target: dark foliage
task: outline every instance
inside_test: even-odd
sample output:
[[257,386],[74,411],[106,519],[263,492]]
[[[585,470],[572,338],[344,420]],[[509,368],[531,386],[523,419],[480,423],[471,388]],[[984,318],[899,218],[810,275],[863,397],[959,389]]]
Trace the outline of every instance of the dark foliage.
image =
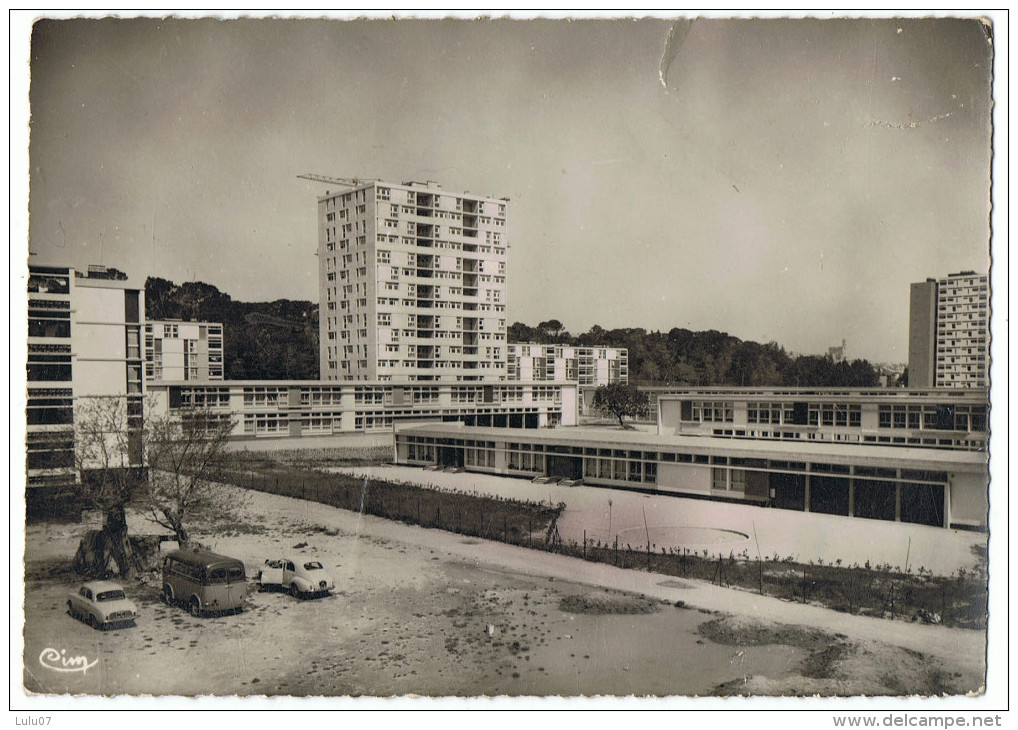
[[261,303],[237,302],[214,286],[201,282],[187,282],[179,285],[164,279],[149,277],[146,283],[146,317],[151,320],[174,319],[193,321],[221,322],[224,326],[224,367],[226,380],[316,380],[319,376],[318,345],[318,304],[306,301],[279,300]]

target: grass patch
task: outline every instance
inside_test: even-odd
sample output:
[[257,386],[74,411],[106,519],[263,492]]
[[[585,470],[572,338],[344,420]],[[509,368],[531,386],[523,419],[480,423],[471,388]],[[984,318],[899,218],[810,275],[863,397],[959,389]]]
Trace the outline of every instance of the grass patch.
[[630,615],[654,613],[659,610],[660,604],[645,597],[626,594],[595,593],[597,594],[581,594],[565,596],[560,600],[559,605],[560,610],[569,613],[601,615],[616,614]]

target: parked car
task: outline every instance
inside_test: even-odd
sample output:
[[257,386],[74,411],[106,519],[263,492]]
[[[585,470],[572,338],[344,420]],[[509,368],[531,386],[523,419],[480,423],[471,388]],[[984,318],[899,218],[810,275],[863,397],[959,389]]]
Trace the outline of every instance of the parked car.
[[137,615],[137,608],[133,601],[127,598],[123,588],[120,584],[110,581],[92,581],[82,584],[78,590],[69,594],[67,604],[69,613],[73,617],[87,622],[96,629],[103,630],[114,625],[129,625],[134,623]]
[[305,558],[297,561],[290,559],[267,559],[259,572],[258,579],[263,589],[276,588],[287,590],[296,598],[314,597],[326,595],[335,588],[334,581],[325,570],[321,562]]

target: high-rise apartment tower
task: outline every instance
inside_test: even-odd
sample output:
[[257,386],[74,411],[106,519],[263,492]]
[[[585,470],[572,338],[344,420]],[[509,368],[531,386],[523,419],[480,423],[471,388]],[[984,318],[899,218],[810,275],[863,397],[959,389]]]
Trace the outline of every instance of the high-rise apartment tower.
[[912,284],[910,294],[909,359],[909,387],[930,387],[983,388],[988,387],[989,363],[989,285],[987,276],[967,271]]
[[320,379],[407,382],[439,382],[504,380],[506,375],[506,325],[507,199],[447,192],[434,182],[394,184],[372,181],[341,192],[329,192],[318,199],[320,312]]

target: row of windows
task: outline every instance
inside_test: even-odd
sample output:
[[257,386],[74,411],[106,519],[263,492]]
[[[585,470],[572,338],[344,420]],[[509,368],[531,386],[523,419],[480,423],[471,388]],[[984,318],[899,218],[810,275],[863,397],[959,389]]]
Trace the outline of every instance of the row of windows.
[[652,483],[656,482],[657,472],[657,462],[648,462],[609,458],[589,458],[584,460],[583,472],[585,477],[595,479]]
[[183,407],[211,408],[228,407],[230,400],[230,393],[229,388],[200,388],[196,389],[188,388],[181,389],[181,403]]
[[288,420],[286,414],[270,413],[263,413],[259,414],[244,414],[243,425],[244,433],[251,434],[284,433],[288,432]]
[[709,401],[693,401],[691,406],[692,420],[706,422],[732,422],[734,419],[734,410],[731,402],[717,401],[713,402]]
[[471,448],[469,447],[464,449],[464,464],[468,466],[474,466],[493,469],[495,466],[495,451],[493,443],[490,448]]
[[809,410],[809,425],[814,426],[822,425],[824,426],[857,427],[861,426],[861,406],[852,404],[811,404]]
[[879,410],[879,426],[883,428],[906,429],[923,429],[973,431],[984,432],[987,428],[987,408],[982,406],[912,405],[880,405]]
[[794,405],[790,403],[749,403],[747,408],[748,422],[752,424],[766,424],[770,423],[774,424],[789,423],[793,423]]
[[[656,474],[656,463],[685,463],[732,469],[746,469],[817,474],[840,474],[863,479],[888,479],[927,483],[947,483],[947,472],[910,469],[901,469],[826,463],[716,456],[697,454],[572,446],[519,442],[505,443],[504,451],[510,464],[524,454],[558,454],[584,457],[584,464],[607,462],[625,464],[626,474],[634,463],[649,467]],[[399,438],[408,445],[431,445],[445,440],[408,434]],[[495,442],[477,442],[469,440],[457,441],[451,446],[468,448],[480,446],[495,450]],[[622,473],[612,465],[611,470],[605,469],[597,474]]]
[[521,452],[507,452],[508,468],[511,471],[538,472],[543,473],[545,469],[545,457],[543,453]]
[[391,429],[393,422],[392,416],[388,414],[363,414],[359,413],[355,415],[355,429],[360,430],[387,429]]
[[283,387],[253,387],[244,389],[243,402],[245,407],[255,407],[274,406],[279,405],[281,401],[285,402],[287,392],[287,388]]

